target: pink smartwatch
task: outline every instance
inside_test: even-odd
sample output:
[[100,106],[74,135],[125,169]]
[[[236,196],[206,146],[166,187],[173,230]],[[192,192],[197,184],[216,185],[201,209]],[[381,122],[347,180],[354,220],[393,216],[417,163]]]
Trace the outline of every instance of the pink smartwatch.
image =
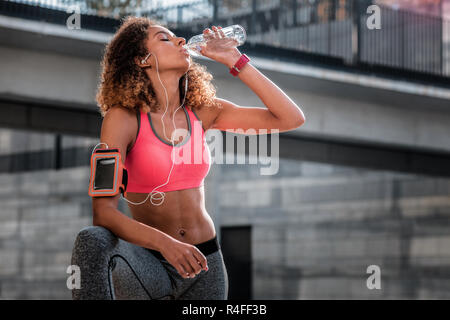
[[250,59],[246,54],[242,54],[240,58],[232,68],[230,68],[230,72],[233,76],[237,76],[238,74],[242,69],[250,60]]

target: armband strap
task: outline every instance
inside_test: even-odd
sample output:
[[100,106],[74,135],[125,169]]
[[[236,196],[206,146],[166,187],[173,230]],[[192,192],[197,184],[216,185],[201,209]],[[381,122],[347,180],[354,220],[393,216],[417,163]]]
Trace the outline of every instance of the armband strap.
[[128,180],[127,168],[122,164],[120,150],[116,148],[117,149],[99,149],[95,150],[91,157],[91,165],[89,185],[89,194],[91,197],[110,196],[114,196],[120,193],[125,193]]

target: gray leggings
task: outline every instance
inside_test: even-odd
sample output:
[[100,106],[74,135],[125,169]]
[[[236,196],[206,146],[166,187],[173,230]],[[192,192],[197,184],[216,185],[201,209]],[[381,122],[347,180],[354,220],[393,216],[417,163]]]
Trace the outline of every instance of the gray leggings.
[[[228,300],[228,275],[220,246],[215,250],[211,248],[212,240],[196,245],[207,259],[208,271],[203,270],[193,278],[183,278],[174,267],[154,251],[132,244],[117,237],[107,229],[99,226],[90,226],[82,229],[76,239],[72,254],[72,265],[79,265],[81,278],[81,289],[72,289],[72,296],[73,300],[90,299],[139,299],[162,300]],[[209,250],[207,254],[204,252],[205,244]]]

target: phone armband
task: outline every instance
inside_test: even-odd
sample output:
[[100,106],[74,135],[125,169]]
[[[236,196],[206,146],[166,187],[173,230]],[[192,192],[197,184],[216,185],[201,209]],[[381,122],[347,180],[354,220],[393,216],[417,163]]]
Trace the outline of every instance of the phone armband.
[[89,185],[89,194],[91,197],[110,196],[114,196],[120,193],[126,192],[126,190],[128,179],[127,169],[122,163],[119,149],[96,149],[91,157],[91,165]]

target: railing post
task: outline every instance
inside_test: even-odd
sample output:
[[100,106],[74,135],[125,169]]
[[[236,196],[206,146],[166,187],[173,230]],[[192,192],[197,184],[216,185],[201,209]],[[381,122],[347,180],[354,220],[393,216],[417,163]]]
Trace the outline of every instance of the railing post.
[[220,4],[219,3],[220,0],[213,0],[213,21],[212,25],[217,25],[218,23],[218,8]]
[[182,6],[178,6],[177,9],[177,25],[180,25],[182,23],[183,15],[183,11],[184,7]]
[[296,27],[297,25],[297,0],[291,0],[292,2],[292,8],[293,20],[292,27]]
[[352,12],[353,16],[352,22],[352,56],[350,61],[349,62],[354,65],[358,63],[360,60],[361,39],[360,8],[359,1],[354,1],[353,3],[352,1],[353,8]]
[[62,142],[62,138],[60,133],[56,133],[58,134],[55,134],[54,147],[54,169],[57,170],[61,169],[62,167]]
[[279,43],[277,43],[281,46],[285,46],[287,41],[287,36],[285,31],[287,19],[286,14],[287,16],[287,10],[285,10],[285,6],[283,2],[279,2],[278,13],[278,31],[277,29],[278,35],[278,39]]
[[337,2],[339,0],[331,0],[331,5],[330,16],[331,20],[335,21],[336,19]]
[[249,33],[254,33],[254,30],[257,22],[256,20],[257,6],[257,2],[256,0],[252,0],[252,7],[251,22],[249,27],[248,25]]
[[440,54],[439,59],[440,57],[440,69],[439,71],[441,76],[447,76],[446,72],[445,67],[446,64],[444,60],[444,47],[445,49],[444,42],[444,36],[445,32],[444,30],[445,26],[445,22],[442,9],[442,2],[441,0],[440,7],[440,18],[439,16],[440,22],[440,31],[439,29],[440,36],[440,43],[439,41],[440,47],[439,45]]

